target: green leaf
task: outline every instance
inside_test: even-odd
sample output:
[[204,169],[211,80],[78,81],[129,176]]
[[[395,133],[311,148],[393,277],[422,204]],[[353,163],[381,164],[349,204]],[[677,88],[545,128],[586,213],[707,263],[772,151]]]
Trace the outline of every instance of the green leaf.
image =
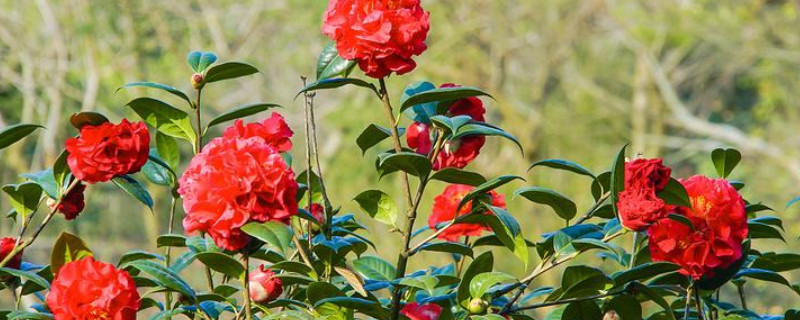
[[748,221],[749,238],[754,239],[776,239],[785,242],[785,239],[779,228],[763,223],[755,221]]
[[508,183],[518,179],[525,181],[522,177],[510,175],[505,175],[493,179],[479,185],[469,193],[463,197],[459,204],[457,208],[459,210],[468,203],[492,190],[496,189]]
[[690,228],[691,230],[695,230],[695,227],[690,219],[686,216],[679,214],[674,213],[670,213],[668,216],[669,219],[683,224]]
[[47,194],[50,198],[54,199],[58,199],[60,196],[59,187],[56,181],[52,169],[31,173],[25,173],[20,176],[26,178],[35,183],[39,185]]
[[253,66],[242,62],[225,62],[211,67],[205,72],[204,83],[211,83],[224,80],[232,79],[257,73],[260,71]]
[[603,314],[600,309],[596,302],[590,300],[588,301],[583,301],[575,302],[568,304],[564,311],[562,315],[561,320],[600,320],[603,318]]
[[58,157],[53,165],[53,172],[54,178],[57,184],[57,190],[59,190],[59,196],[61,195],[62,189],[66,182],[65,181],[67,177],[70,173],[70,169],[67,163],[68,158],[69,154],[65,149]]
[[768,252],[756,257],[752,263],[750,268],[763,269],[778,272],[792,271],[793,270],[800,269],[800,255],[791,253],[780,253]]
[[794,204],[800,202],[800,196],[798,196],[787,202],[787,203],[785,207],[788,208]]
[[145,122],[154,127],[160,132],[172,137],[184,139],[193,143],[197,137],[188,114],[162,101],[150,98],[138,98],[128,103],[128,104]]
[[282,253],[286,253],[287,248],[289,248],[293,233],[289,227],[281,223],[272,221],[269,221],[264,223],[254,222],[249,223],[242,227],[242,231],[255,238],[274,247],[279,249]]
[[213,252],[202,252],[195,255],[195,258],[211,269],[226,275],[234,279],[239,279],[245,275],[245,269],[240,262],[223,253]]
[[408,152],[402,152],[398,153],[394,153],[380,159],[380,167],[387,167],[392,169],[396,169],[421,178],[427,177],[432,169],[431,164],[425,156],[416,153]]
[[577,266],[571,266],[566,268],[562,276],[561,293],[558,299],[580,298],[598,294],[601,290],[605,289],[605,286],[608,281],[608,277],[600,270],[592,267],[579,265]]
[[658,262],[650,262],[644,264],[638,265],[628,270],[626,270],[615,273],[611,276],[615,283],[615,287],[620,287],[632,281],[643,281],[659,275],[675,271],[677,271],[680,267],[672,263]]
[[154,204],[153,200],[146,188],[140,183],[135,179],[129,175],[124,175],[122,176],[114,177],[111,181],[118,187],[126,193],[143,204],[147,206],[152,213]]
[[640,283],[636,282],[631,282],[631,290],[638,293],[643,295],[652,301],[663,309],[665,313],[669,320],[676,320],[672,311],[670,304],[660,295],[652,289]]
[[[359,136],[356,141],[363,154],[368,150],[387,138],[392,136],[391,130],[386,128],[381,127],[374,124],[370,124]],[[405,130],[401,128],[398,129],[398,134],[402,136]]]
[[318,59],[316,73],[317,80],[327,79],[334,77],[341,76],[346,78],[350,72],[355,67],[356,63],[354,60],[347,60],[340,57],[337,50],[335,43],[330,42],[323,50]]
[[470,291],[470,286],[473,279],[479,274],[493,271],[494,258],[491,251],[487,251],[473,260],[465,271],[457,290],[457,303],[463,307],[467,307],[470,300],[471,300]]
[[160,255],[139,250],[135,250],[126,253],[121,256],[119,260],[118,265],[122,265],[133,261],[140,260],[164,260],[165,258]]
[[0,132],[0,150],[1,150],[11,145],[32,133],[37,129],[44,128],[43,126],[30,124],[16,124],[7,127]]
[[186,239],[183,235],[173,234],[166,234],[158,237],[157,240],[157,247],[186,247]]
[[8,275],[19,278],[23,280],[30,281],[43,288],[48,289],[50,288],[50,285],[46,279],[35,273],[16,269],[10,268],[0,268],[0,275]]
[[[430,103],[418,104],[413,106],[405,110],[403,114],[414,121],[424,123],[431,123],[431,117],[436,115],[437,103],[435,102],[428,102]],[[429,82],[424,81],[420,82],[415,82],[410,84],[405,88],[401,97],[401,101],[419,93],[435,89],[437,87]]]
[[46,313],[31,312],[23,311],[11,311],[7,316],[7,320],[32,320],[30,319],[37,320],[52,320],[53,318],[52,314]]
[[477,88],[464,86],[466,87],[456,87],[438,88],[414,94],[402,99],[400,109],[401,112],[415,105],[436,102],[442,102],[458,100],[471,97],[482,96],[487,96],[493,98],[489,94]]
[[364,212],[378,221],[388,225],[393,225],[396,223],[398,215],[398,208],[394,200],[387,194],[379,190],[369,190],[361,193],[354,198]]
[[712,161],[719,176],[723,178],[727,178],[736,166],[741,160],[741,154],[738,150],[730,148],[729,149],[719,148],[712,151],[711,158],[712,156]]
[[308,85],[302,90],[298,93],[296,97],[308,92],[338,88],[347,85],[353,85],[362,87],[370,89],[377,95],[379,95],[377,88],[372,84],[360,79],[344,78],[334,78],[332,79],[326,79],[315,82]]
[[29,215],[35,212],[38,208],[39,203],[42,196],[43,189],[37,182],[25,182],[24,183],[12,185],[6,185],[1,188],[8,196],[12,207],[16,212],[22,216],[22,220],[25,221]]
[[194,300],[196,297],[194,290],[178,275],[168,268],[158,263],[148,260],[136,260],[120,267],[122,268],[133,267],[153,277],[153,280],[157,281],[162,286],[180,293]]
[[[117,92],[125,88],[136,87],[144,87],[158,89],[170,93],[175,96],[188,103],[189,107],[193,107],[193,103],[190,99],[187,94],[174,87],[158,83],[152,82],[135,82],[133,83],[129,83],[117,89]],[[81,128],[73,123],[76,127],[76,128],[80,129]]]
[[308,299],[312,304],[316,304],[317,302],[326,298],[347,296],[344,292],[335,286],[329,283],[325,282],[314,282],[309,284],[306,291],[306,295]]
[[432,174],[429,180],[437,180],[453,184],[462,184],[466,185],[477,186],[482,184],[486,182],[486,179],[481,175],[477,173],[455,168],[445,168]]
[[761,280],[781,284],[791,288],[791,285],[788,280],[778,273],[777,272],[763,269],[750,268],[746,268],[741,270],[737,272],[733,279],[739,279],[743,277]]
[[93,256],[93,253],[88,248],[82,239],[69,233],[63,232],[61,234],[54,244],[51,252],[50,265],[53,274],[58,274],[58,272],[63,265],[70,262]]
[[670,178],[669,182],[662,191],[658,193],[658,197],[665,201],[667,204],[674,205],[691,208],[692,205],[689,196],[687,192],[681,183],[673,178]]
[[400,284],[409,287],[421,289],[427,291],[432,296],[439,282],[439,280],[436,276],[426,275],[424,276],[415,277],[411,278],[411,277],[401,279]]
[[461,243],[453,242],[441,242],[437,243],[429,243],[423,246],[418,250],[423,251],[444,252],[466,256],[473,257],[473,251],[471,247]]
[[472,278],[470,282],[469,291],[472,298],[482,298],[487,291],[496,284],[516,279],[514,277],[505,273],[499,272],[488,272],[479,274]]
[[217,57],[214,53],[206,52],[195,51],[188,54],[187,61],[191,68],[197,73],[201,73],[210,65],[217,61]]
[[282,108],[280,105],[271,103],[255,103],[251,104],[245,105],[224,113],[211,120],[207,126],[209,128],[222,123],[256,114],[267,110],[273,108]]
[[501,129],[485,123],[479,122],[472,122],[462,126],[452,135],[451,139],[458,139],[469,136],[497,136],[505,138],[515,143],[522,152],[523,148],[519,141],[511,134]]
[[303,263],[294,261],[282,261],[272,265],[270,268],[274,270],[282,270],[296,273],[305,275],[315,279],[318,277],[316,271],[307,265]]
[[151,148],[148,162],[143,166],[141,170],[145,175],[148,180],[155,184],[165,186],[171,186],[175,180],[170,168],[159,156],[156,149]]
[[459,128],[473,121],[472,117],[465,115],[456,116],[450,117],[441,115],[431,116],[430,119],[431,123],[435,126],[444,130],[447,135],[457,132]]
[[320,300],[315,304],[315,307],[326,303],[330,303],[338,306],[357,311],[377,319],[389,319],[389,311],[381,306],[379,302],[370,300],[348,297],[334,297]]
[[353,261],[353,269],[357,272],[361,273],[364,277],[371,280],[388,281],[394,280],[396,272],[395,267],[390,263],[378,257],[372,256],[364,256]]
[[111,122],[107,117],[100,113],[87,111],[88,112],[81,112],[70,115],[70,122],[72,126],[79,130],[84,126],[89,125],[94,126],[98,126],[104,123]]
[[642,307],[634,295],[624,294],[615,297],[605,303],[603,307],[603,313],[605,314],[608,312],[613,311],[617,313],[621,319],[630,320],[642,320]]
[[575,217],[577,212],[577,208],[575,203],[564,195],[550,189],[539,187],[528,187],[517,190],[514,194],[514,196],[521,196],[533,202],[550,206],[556,213],[560,217],[568,221]]
[[552,168],[571,172],[582,175],[588,176],[596,180],[596,177],[591,171],[576,163],[565,160],[559,159],[544,159],[536,162],[529,167],[529,171],[535,167],[539,166],[543,166]]
[[180,160],[180,155],[179,148],[174,138],[173,138],[158,131],[156,133],[156,147],[158,154],[170,167],[170,168],[175,169],[178,167]]
[[619,216],[618,211],[617,205],[619,198],[619,193],[625,189],[625,152],[628,145],[626,144],[620,151],[617,156],[612,166],[610,180],[610,195],[612,206],[615,216]]

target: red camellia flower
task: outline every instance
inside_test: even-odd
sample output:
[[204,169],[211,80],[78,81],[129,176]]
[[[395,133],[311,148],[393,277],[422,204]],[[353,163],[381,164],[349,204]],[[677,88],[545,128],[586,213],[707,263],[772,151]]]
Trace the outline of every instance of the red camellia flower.
[[230,250],[239,250],[248,243],[249,237],[239,229],[250,221],[279,221],[287,224],[290,218],[298,212],[298,206],[295,198],[298,188],[293,171],[285,162],[278,151],[267,143],[265,139],[255,136],[247,138],[227,138],[223,137],[214,139],[197,155],[193,158],[180,180],[179,192],[183,198],[183,206],[186,213],[183,224],[187,232],[203,231],[208,233],[219,247]]
[[275,274],[272,270],[268,269],[267,270],[263,264],[249,274],[249,292],[252,300],[261,303],[267,303],[273,301],[279,297],[283,293],[282,282],[280,278],[275,277]]
[[225,130],[223,136],[226,138],[242,138],[259,137],[263,139],[271,146],[279,152],[284,152],[289,151],[292,147],[291,139],[293,132],[280,114],[274,112],[270,117],[260,122],[245,124],[241,119],[236,121],[234,125]]
[[[452,184],[445,188],[442,194],[438,195],[434,200],[432,212],[428,220],[428,224],[431,229],[436,229],[437,225],[444,222],[448,222],[454,219],[456,215],[461,216],[469,213],[472,209],[471,203],[466,204],[457,213],[456,210],[460,202],[474,187],[466,185]],[[465,223],[459,223],[450,227],[437,237],[444,240],[455,242],[462,236],[478,236],[485,230],[490,229],[486,226],[481,224]],[[491,190],[492,205],[496,207],[505,208],[506,204],[503,196]],[[491,214],[487,210],[486,214]]]
[[88,125],[81,127],[79,137],[66,139],[66,149],[69,154],[67,161],[72,173],[77,179],[89,183],[103,182],[108,181],[117,176],[138,172],[148,159],[150,136],[145,123],[141,122],[130,123],[127,119],[123,119],[120,124],[116,125],[108,122],[96,126]]
[[320,204],[316,203],[312,203],[310,208],[311,210],[310,212],[313,217],[321,224],[325,222],[324,209]]
[[[459,168],[463,168],[476,158],[485,142],[485,136],[467,136],[456,140],[446,142],[433,164],[433,169],[438,170],[449,167]],[[425,155],[429,154],[433,146],[430,127],[427,123],[415,122],[407,128],[407,142],[410,148],[414,149],[417,153]],[[450,108],[447,115],[452,117],[455,116],[470,116],[472,120],[481,122],[485,121],[484,115],[485,109],[481,100],[476,97],[470,97],[456,101]],[[442,88],[453,87],[458,87],[458,85],[448,83],[441,86]]]
[[419,0],[331,0],[324,15],[322,32],[335,41],[339,55],[343,58],[357,61],[360,68],[369,76],[375,78],[382,78],[394,72],[400,75],[411,71],[417,66],[412,57],[420,54],[428,48],[425,42],[429,28],[429,13],[422,8]]
[[[0,261],[4,260],[11,253],[15,247],[16,242],[15,238],[5,237],[0,239]],[[19,269],[21,265],[23,252],[20,252],[12,258],[6,265],[5,267],[13,269]]]
[[712,179],[702,176],[694,176],[681,182],[686,189],[692,204],[691,208],[676,208],[677,213],[686,216],[692,222],[693,228],[672,219],[663,219],[652,225],[649,229],[651,257],[655,261],[668,261],[681,266],[680,272],[697,279],[705,275],[712,276],[714,269],[727,267],[742,257],[742,243],[748,234],[748,229],[745,203],[740,195],[730,183],[723,179]]
[[625,189],[619,195],[617,206],[622,225],[628,229],[635,231],[642,231],[655,222],[668,216],[672,208],[656,195],[663,190],[669,181],[672,170],[662,164],[662,159],[644,159],[640,158],[625,163]]
[[405,305],[403,309],[401,310],[401,314],[407,317],[412,320],[438,320],[442,311],[442,307],[438,305],[433,303],[429,303],[422,305],[416,302],[412,302]]
[[113,265],[96,261],[91,256],[80,260],[67,263],[59,270],[52,283],[46,302],[56,320],[91,319],[135,320],[140,302],[140,297],[133,279],[126,271],[116,269]]
[[[82,212],[85,206],[84,194],[86,186],[79,181],[64,197],[58,206],[57,211],[63,214],[66,220],[73,220]],[[48,202],[53,202],[49,205],[52,211],[55,202],[51,198]]]

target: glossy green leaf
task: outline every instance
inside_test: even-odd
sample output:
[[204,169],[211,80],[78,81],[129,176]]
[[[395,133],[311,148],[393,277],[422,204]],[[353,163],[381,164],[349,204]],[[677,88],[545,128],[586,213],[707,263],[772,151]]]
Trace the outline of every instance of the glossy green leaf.
[[151,148],[148,162],[143,166],[141,170],[145,175],[148,180],[155,184],[163,186],[171,186],[175,180],[174,176],[169,167],[159,156],[156,149]]
[[463,197],[459,204],[458,208],[459,210],[468,203],[492,190],[496,189],[502,186],[515,180],[525,180],[518,176],[509,175],[505,175],[490,180],[484,183],[477,186],[469,193]]
[[255,103],[251,104],[245,105],[226,112],[220,115],[213,119],[208,123],[207,128],[229,121],[249,116],[260,113],[272,108],[281,108],[281,106],[277,104],[269,103]]
[[50,285],[46,279],[35,273],[11,268],[0,268],[0,275],[9,275],[23,280],[30,281],[43,288],[48,289],[50,288]]
[[42,187],[37,182],[24,182],[24,183],[12,185],[6,185],[1,188],[8,196],[11,206],[16,212],[22,216],[22,220],[25,221],[29,215],[36,211],[38,208],[43,191]]
[[502,137],[516,144],[520,151],[524,151],[520,142],[511,134],[501,129],[485,123],[479,122],[472,122],[462,126],[452,135],[452,139],[458,139],[469,136],[495,136]]
[[[190,99],[187,94],[178,89],[174,87],[158,83],[152,82],[136,82],[132,83],[129,83],[117,89],[119,91],[126,88],[135,87],[142,87],[158,89],[169,93],[175,96],[188,103],[189,106],[192,107],[193,103]],[[77,125],[76,128],[80,128]]]
[[396,169],[421,178],[428,176],[432,169],[431,164],[425,156],[416,153],[408,152],[402,152],[398,153],[390,154],[388,156],[381,158],[380,167],[384,167],[392,169]]
[[108,118],[102,114],[97,112],[86,111],[77,113],[71,115],[69,120],[73,127],[79,130],[84,126],[89,125],[94,126],[98,126],[104,123],[111,122]]
[[734,279],[739,279],[743,277],[776,283],[791,287],[791,285],[787,279],[777,272],[763,269],[749,268],[738,271],[734,277]]
[[59,187],[57,183],[52,170],[48,169],[43,171],[28,173],[21,174],[22,177],[26,178],[35,183],[38,184],[47,195],[48,196],[53,199],[58,199],[60,196]]
[[599,320],[603,319],[603,314],[600,309],[596,302],[591,300],[587,301],[583,301],[575,302],[568,304],[563,313],[561,319],[564,320]]
[[210,52],[205,52],[195,51],[188,54],[187,61],[191,68],[197,73],[201,73],[210,65],[217,61],[217,57],[214,53]]
[[454,87],[438,88],[411,95],[401,100],[400,110],[401,112],[415,105],[436,102],[441,102],[457,100],[472,97],[483,96],[487,96],[491,98],[491,95],[477,88],[463,86],[465,87]]
[[420,251],[443,252],[465,256],[473,257],[473,251],[471,247],[461,243],[455,242],[441,242],[437,243],[429,243],[423,246],[419,249]]
[[382,307],[380,303],[376,301],[350,297],[333,297],[320,300],[315,304],[315,307],[322,304],[329,303],[359,312],[377,319],[389,319],[389,311],[383,307]]
[[172,106],[162,101],[150,98],[138,98],[128,103],[128,106],[132,108],[145,122],[154,127],[160,132],[172,137],[184,139],[190,142],[195,143],[196,135],[189,116],[187,113]]
[[719,148],[712,151],[711,157],[716,170],[718,175],[723,178],[727,178],[733,170],[738,164],[741,160],[741,154],[738,150],[734,149],[729,149]]
[[69,233],[63,232],[56,241],[53,246],[50,259],[50,267],[54,275],[57,274],[61,267],[66,263],[93,256],[92,252],[86,245],[82,239]]
[[533,202],[550,206],[560,218],[567,220],[574,218],[577,212],[577,207],[575,203],[565,196],[553,190],[540,187],[528,187],[517,190],[514,194],[514,196],[521,196]]
[[259,70],[250,64],[239,62],[227,62],[218,64],[211,67],[205,72],[204,83],[211,83],[225,80],[232,79],[254,74],[259,72]]
[[388,225],[394,225],[397,220],[399,210],[394,200],[387,194],[379,190],[369,190],[361,193],[354,198],[364,212],[378,221]]
[[318,57],[316,72],[317,81],[318,80],[326,79],[340,76],[346,78],[355,66],[356,62],[353,60],[347,60],[340,57],[337,50],[335,43],[329,42]]
[[672,263],[658,262],[652,262],[635,266],[633,268],[615,273],[611,276],[615,283],[615,286],[620,287],[632,281],[643,281],[662,274],[670,272],[677,271],[680,267]]
[[120,267],[122,268],[133,267],[149,275],[162,286],[180,293],[194,300],[196,296],[195,292],[188,283],[185,282],[180,276],[170,269],[156,262],[149,260],[136,260]]
[[680,206],[687,207],[691,208],[692,205],[689,196],[687,192],[681,183],[673,178],[670,178],[669,182],[662,191],[658,193],[658,197],[665,201],[667,204]]
[[436,180],[445,182],[453,184],[462,184],[466,185],[477,186],[486,183],[486,179],[481,175],[477,173],[455,168],[445,168],[430,175],[430,180]]
[[467,307],[468,302],[471,300],[470,291],[470,286],[473,279],[479,274],[493,271],[494,259],[492,251],[487,251],[474,259],[470,264],[465,271],[457,290],[457,303],[463,307]]
[[767,252],[769,253],[764,253],[754,259],[751,265],[752,268],[770,270],[770,271],[781,272],[790,271],[800,269],[800,255],[792,253],[781,253]]
[[499,272],[488,272],[479,274],[472,278],[470,282],[469,291],[472,298],[482,298],[487,291],[496,284],[516,279],[514,277],[505,273]]
[[601,270],[587,266],[575,265],[566,268],[562,276],[562,280],[559,299],[580,298],[598,294],[601,290],[605,289],[606,283],[609,281],[607,276]]
[[668,320],[676,320],[671,307],[669,303],[660,295],[654,290],[640,283],[636,282],[632,282],[630,288],[636,292],[646,297],[652,301],[664,310]]
[[122,265],[133,261],[140,260],[159,260],[163,261],[165,258],[161,255],[148,252],[140,250],[136,250],[127,252],[121,256],[119,260],[118,265]]
[[166,234],[158,237],[157,240],[157,247],[186,247],[186,237],[182,235],[174,234]]
[[148,207],[152,212],[154,204],[153,200],[146,188],[139,182],[135,179],[129,175],[125,175],[121,176],[115,177],[110,180],[118,187],[126,193],[135,199]]
[[0,131],[0,150],[1,150],[11,145],[24,138],[35,131],[40,128],[44,128],[43,126],[30,124],[16,124],[7,127]]
[[377,95],[379,95],[377,88],[372,84],[360,79],[344,78],[335,78],[331,79],[326,79],[315,82],[308,85],[296,95],[299,96],[307,92],[310,92],[337,88],[348,85],[352,85],[367,88],[373,91]]
[[69,154],[65,149],[59,156],[54,163],[52,169],[54,178],[57,184],[59,192],[59,196],[62,191],[62,187],[67,183],[65,180],[70,173],[70,169],[67,162]]
[[625,152],[627,147],[627,143],[620,151],[617,156],[612,166],[610,177],[610,195],[612,206],[615,216],[619,216],[618,211],[617,204],[619,201],[619,193],[625,189]]
[[240,262],[225,254],[216,252],[202,252],[195,255],[195,258],[211,269],[226,275],[234,279],[240,279],[245,273],[245,269]]
[[[381,127],[374,124],[370,124],[367,128],[365,128],[356,140],[357,144],[362,151],[362,154],[382,141],[392,136],[391,130],[386,128]],[[401,137],[404,133],[405,129],[399,128],[398,133]]]
[[157,131],[155,136],[157,153],[161,158],[166,163],[174,170],[177,169],[180,161],[180,153],[179,148],[174,138]]
[[290,245],[293,233],[289,227],[282,223],[271,221],[269,221],[264,223],[254,222],[249,223],[242,227],[242,231],[255,238],[274,247],[279,249],[282,253],[286,253]]
[[589,170],[578,164],[570,161],[559,159],[544,159],[536,162],[530,166],[528,170],[530,170],[538,166],[542,166],[549,167],[555,169],[563,170],[590,177],[594,179],[596,178],[594,174]]
[[306,295],[309,301],[313,304],[315,304],[319,301],[328,298],[334,297],[338,297],[347,296],[344,292],[335,286],[329,283],[325,282],[314,282],[309,284],[306,291]]
[[372,280],[392,281],[395,277],[396,271],[395,267],[390,263],[378,257],[372,256],[364,256],[353,261],[353,269],[361,274],[366,278]]

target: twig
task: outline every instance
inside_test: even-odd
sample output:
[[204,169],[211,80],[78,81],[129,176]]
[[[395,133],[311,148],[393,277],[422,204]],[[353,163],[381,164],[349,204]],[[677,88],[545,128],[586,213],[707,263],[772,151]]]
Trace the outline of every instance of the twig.
[[557,301],[552,301],[536,304],[514,308],[508,311],[508,313],[512,313],[520,311],[529,310],[571,303],[576,302],[595,300],[618,295],[625,294],[628,290],[624,289],[619,291],[609,292],[605,293],[587,297],[566,299]]
[[242,258],[242,264],[244,265],[245,273],[242,280],[243,286],[244,287],[243,292],[244,297],[245,301],[245,314],[247,320],[252,320],[253,318],[251,303],[251,299],[249,291],[249,255],[244,254]]

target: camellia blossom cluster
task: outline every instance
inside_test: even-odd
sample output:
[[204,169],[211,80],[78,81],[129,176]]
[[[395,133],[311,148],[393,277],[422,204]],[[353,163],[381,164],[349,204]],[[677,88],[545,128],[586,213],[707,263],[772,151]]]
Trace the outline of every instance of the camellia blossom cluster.
[[[439,170],[450,167],[457,168],[464,168],[478,156],[485,142],[485,136],[474,135],[476,136],[467,136],[454,140],[445,142],[444,146],[432,164],[433,170]],[[420,154],[427,155],[431,150],[435,141],[433,141],[431,125],[421,122],[414,122],[408,127],[407,134],[407,140],[408,146]],[[450,106],[447,115],[451,117],[458,116],[469,116],[472,120],[483,122],[486,111],[481,100],[476,97],[470,97],[456,101]],[[450,83],[441,85],[442,88],[460,87],[461,86]]]
[[322,32],[335,41],[338,52],[342,58],[357,61],[360,69],[372,78],[382,78],[394,73],[401,75],[411,71],[417,67],[413,57],[427,50],[426,40],[429,29],[429,13],[422,8],[419,0],[334,0],[329,3],[324,15]]
[[662,159],[644,159],[640,158],[625,163],[625,189],[620,193],[617,205],[621,224],[628,229],[635,231],[644,231],[653,223],[668,216],[672,208],[656,195],[665,188],[670,179],[671,169],[663,165]]
[[273,221],[288,223],[289,219],[299,211],[295,197],[298,189],[294,173],[281,156],[280,151],[285,151],[292,147],[288,140],[292,134],[279,114],[275,113],[270,118],[259,123],[245,124],[239,122],[226,130],[223,136],[210,141],[199,154],[194,157],[180,179],[179,192],[183,198],[183,206],[186,213],[183,223],[186,232],[207,232],[219,247],[230,250],[238,250],[244,247],[251,239],[239,229],[249,222],[256,221],[260,222]]
[[742,257],[742,243],[748,236],[747,218],[744,199],[729,182],[723,179],[713,179],[703,176],[694,176],[681,181],[687,191],[692,204],[691,208],[678,207],[675,211],[691,220],[692,226],[670,219],[661,219],[650,227],[647,232],[650,238],[650,251],[653,260],[671,262],[681,266],[680,272],[695,279],[705,276],[712,276],[715,269],[726,268]]
[[140,304],[140,297],[133,279],[126,271],[117,269],[111,264],[96,261],[91,256],[80,260],[70,262],[61,267],[53,280],[50,291],[46,299],[47,304],[52,312],[55,319],[99,319],[134,320]]
[[[466,215],[472,211],[472,203],[468,203],[457,210],[459,204],[464,197],[475,188],[469,185],[453,184],[446,187],[444,191],[434,199],[434,203],[431,215],[429,216],[428,223],[430,228],[436,230],[439,224],[451,221],[456,217]],[[479,236],[485,230],[489,229],[487,225],[472,223],[459,223],[448,228],[438,236],[441,239],[453,242],[458,241],[461,236]],[[489,193],[492,199],[491,205],[496,207],[503,208],[506,206],[505,199],[501,194],[491,191]],[[486,214],[492,214],[487,211]]]

